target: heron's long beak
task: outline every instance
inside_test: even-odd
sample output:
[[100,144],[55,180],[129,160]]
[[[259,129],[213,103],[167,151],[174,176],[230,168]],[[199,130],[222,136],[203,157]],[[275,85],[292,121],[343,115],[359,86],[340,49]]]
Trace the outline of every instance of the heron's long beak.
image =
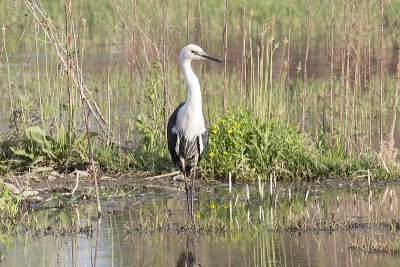
[[208,59],[222,63],[223,61],[216,57],[211,55],[204,52],[203,53],[199,53],[198,55],[204,58]]

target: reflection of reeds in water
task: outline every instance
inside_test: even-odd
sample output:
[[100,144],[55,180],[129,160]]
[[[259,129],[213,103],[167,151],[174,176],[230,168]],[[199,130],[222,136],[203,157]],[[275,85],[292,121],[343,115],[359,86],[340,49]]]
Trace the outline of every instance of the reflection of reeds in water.
[[[292,184],[276,186],[272,178],[269,187],[265,189],[263,202],[260,198],[261,186],[249,186],[249,202],[245,186],[235,184],[232,188],[233,199],[229,193],[228,186],[200,193],[197,199],[199,208],[198,218],[199,228],[194,228],[180,202],[185,203],[184,197],[177,197],[175,193],[166,194],[164,199],[154,192],[155,199],[149,199],[149,191],[133,190],[130,198],[136,205],[120,201],[107,203],[108,210],[101,225],[99,221],[92,221],[94,210],[87,207],[71,210],[39,210],[32,214],[27,214],[13,232],[28,234],[27,238],[17,241],[36,254],[27,254],[16,249],[17,255],[39,255],[54,262],[58,259],[61,264],[70,261],[79,265],[83,259],[88,262],[95,256],[95,248],[99,249],[98,264],[111,263],[122,265],[149,266],[208,266],[214,264],[219,266],[238,265],[245,261],[249,266],[277,266],[304,261],[313,262],[327,258],[315,255],[326,255],[331,251],[348,254],[347,249],[351,246],[357,251],[369,250],[382,245],[382,254],[395,250],[399,239],[394,235],[400,228],[399,205],[399,188],[393,185],[381,187],[367,184],[349,184],[339,188],[332,184],[296,185]],[[233,220],[228,222],[228,202],[232,203]],[[13,249],[10,258],[20,265],[19,257],[15,257]],[[59,251],[60,258],[54,258],[53,249]],[[168,208],[169,218],[164,215],[164,208]],[[35,242],[28,242],[31,233]],[[338,261],[341,267],[341,257],[335,257]],[[9,242],[8,236],[1,242]]]
[[[198,198],[197,228],[191,227],[180,215],[185,211],[179,206],[171,205],[171,216],[165,226],[157,225],[138,231],[140,223],[146,218],[130,217],[133,229],[126,229],[133,238],[153,237],[166,234],[167,238],[152,238],[157,251],[165,246],[175,234],[185,240],[184,235],[197,237],[200,244],[195,250],[192,245],[182,244],[179,251],[174,257],[174,264],[192,263],[196,257],[196,263],[220,262],[216,257],[207,258],[208,244],[218,246],[219,239],[225,246],[213,247],[211,255],[218,255],[217,250],[228,255],[222,262],[235,263],[238,259],[244,260],[252,266],[280,266],[301,261],[315,262],[315,255],[325,255],[331,251],[337,253],[346,252],[350,245],[362,244],[360,237],[380,237],[394,242],[398,239],[393,237],[393,233],[399,229],[398,197],[399,191],[397,187],[382,187],[372,186],[370,191],[365,183],[357,187],[353,184],[339,188],[327,184],[308,187],[300,185],[275,186],[273,179],[264,193],[264,201],[260,200],[260,186],[233,186],[231,195],[227,187],[211,192],[199,193]],[[143,202],[141,214],[153,218],[159,210],[159,206]],[[166,233],[164,229],[169,225],[174,225],[178,228],[172,228]],[[242,253],[235,253],[238,248]],[[207,241],[205,246],[203,236]],[[228,221],[229,215],[233,218]],[[338,262],[342,262],[339,256]]]

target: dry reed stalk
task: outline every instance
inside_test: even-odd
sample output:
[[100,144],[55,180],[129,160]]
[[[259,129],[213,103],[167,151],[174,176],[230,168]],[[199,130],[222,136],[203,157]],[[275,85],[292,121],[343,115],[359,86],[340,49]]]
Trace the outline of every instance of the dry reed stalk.
[[380,45],[378,61],[379,85],[379,108],[380,106],[379,113],[379,134],[380,146],[381,150],[383,149],[382,144],[383,146],[383,107],[383,78],[384,80],[383,73],[383,62],[384,40],[384,0],[380,0],[379,2],[380,6],[380,18],[379,37]]
[[[285,53],[286,55],[288,41],[286,37],[283,41],[283,45],[281,57],[281,61],[279,77],[279,83],[280,97],[279,101],[280,101],[279,105],[281,106],[282,102],[284,102],[285,108],[287,111],[287,91],[286,82],[288,78],[288,71],[287,73],[288,67],[288,63],[285,59]],[[278,115],[278,119],[281,120],[280,115],[281,117],[281,112],[279,112]],[[287,117],[285,118],[284,116],[283,121],[287,121]]]
[[330,75],[330,124],[331,122],[330,128],[332,135],[334,131],[334,20],[335,22],[334,11],[333,9],[334,5],[333,0],[331,0],[330,3],[330,13],[331,17],[330,34],[330,48],[329,55]]
[[[239,95],[242,96],[243,88],[243,84],[246,85],[247,83],[246,68],[247,70],[246,61],[246,36],[245,15],[245,7],[243,7],[241,17],[241,27],[242,45],[241,66],[240,87]],[[245,86],[245,95],[246,93],[245,100],[245,104],[249,106],[249,95],[248,88],[249,87]]]
[[9,95],[10,103],[10,116],[14,116],[14,103],[13,99],[14,91],[11,86],[10,76],[11,78],[10,71],[9,57],[8,55],[6,43],[6,36],[7,28],[5,24],[2,24],[1,28],[2,36],[2,45],[0,59],[0,63],[3,54],[5,55],[7,70],[7,86]]
[[189,44],[189,20],[190,22],[189,13],[189,0],[186,0],[186,44]]
[[390,133],[390,143],[393,148],[394,144],[394,134],[396,125],[397,115],[398,97],[400,86],[400,45],[397,49],[397,55],[396,74],[396,89],[395,94],[392,105],[392,123]]
[[366,88],[368,88],[368,95],[369,111],[368,118],[369,116],[368,139],[368,146],[371,147],[372,145],[373,122],[373,109],[372,107],[374,106],[372,94],[373,93],[373,89],[371,83],[371,39],[372,25],[371,16],[372,4],[372,0],[369,0],[368,5],[368,11],[369,9],[367,21],[368,28],[367,26],[368,34],[367,46],[366,65]]
[[[111,122],[111,105],[112,107],[111,100],[111,90],[110,75],[111,69],[109,65],[107,75],[107,105],[108,121]],[[111,140],[110,139],[108,135],[107,137],[107,144],[109,144]],[[110,128],[112,127],[110,124]],[[115,123],[114,126],[115,128]]]
[[164,17],[162,23],[162,64],[162,74],[163,96],[164,100],[163,107],[164,111],[163,112],[164,118],[163,131],[166,133],[169,114],[171,113],[170,102],[170,95],[168,83],[169,77],[169,71],[168,48],[168,26],[169,28],[168,21],[168,1],[164,1],[163,7],[164,11]]
[[290,63],[291,43],[291,38],[292,18],[292,0],[290,0],[289,3],[289,20],[287,46],[287,71],[285,91],[286,93],[286,113],[287,115],[286,124],[287,126],[290,122],[289,102],[289,98],[290,82]]
[[342,105],[342,120],[343,140],[344,145],[345,143],[345,148],[347,151],[348,145],[347,129],[348,115],[348,101],[349,81],[350,55],[349,40],[350,38],[348,37],[349,25],[347,24],[347,20],[349,16],[348,13],[348,1],[344,0],[344,15],[343,24],[342,47]]
[[227,79],[227,57],[228,51],[227,52],[228,41],[228,37],[227,39],[228,33],[228,0],[224,0],[224,20],[223,39],[223,48],[224,68],[224,82],[223,101],[223,107],[224,113],[227,109],[228,104],[227,91],[228,84]]
[[[330,86],[327,86],[325,90],[323,92],[323,98],[322,117],[322,121],[321,125],[322,131],[325,134],[327,131],[328,124],[330,124],[330,114],[328,119],[327,117],[327,112],[326,110],[328,105],[329,110],[331,110],[330,105],[330,99],[327,105],[327,99],[330,95]],[[328,80],[328,69],[330,66],[330,25],[331,24],[327,23],[326,28],[326,35],[325,46],[326,51],[325,56],[325,69],[324,78]]]
[[[42,128],[44,128],[45,122],[44,124],[45,119],[43,111],[42,92],[41,84],[40,79],[41,81],[40,75],[41,77],[40,71],[39,56],[38,39],[36,36],[35,41],[36,60],[37,73],[37,77],[36,77],[38,82],[37,87],[38,95],[39,99],[39,103],[40,117]],[[35,32],[38,33],[39,31],[39,26],[37,25],[35,25]]]
[[269,36],[267,44],[268,44],[267,51],[266,55],[268,56],[267,64],[268,70],[267,76],[265,76],[269,79],[267,81],[268,95],[268,120],[271,120],[272,114],[272,99],[273,79],[273,55],[275,51],[278,47],[278,43],[277,42],[274,46],[274,21],[272,20],[269,25]]
[[347,149],[351,150],[351,143],[348,134],[351,135],[348,131],[348,117],[349,113],[348,108],[348,93],[350,90],[350,48],[351,44],[349,43],[347,44],[346,55],[346,64],[345,77],[344,98],[344,124],[343,128],[344,132],[344,141],[346,149],[347,151]]
[[[264,67],[264,63],[265,45],[265,31],[264,26],[262,30],[261,31],[261,35],[260,46],[261,47],[257,46],[257,74],[258,82],[257,80],[258,87],[257,85],[258,93],[258,99],[263,99],[263,96],[265,91],[266,85],[265,87],[266,76],[264,76],[264,69],[266,69],[269,67]],[[261,113],[261,111],[260,102],[258,101],[257,100],[258,107]],[[260,114],[265,115],[265,111]]]
[[[70,42],[71,42],[70,30],[69,28],[70,22],[69,20],[70,18],[67,11],[71,9],[70,8],[71,2],[67,0],[64,0],[65,26],[65,49],[67,53],[65,57],[66,63],[66,76],[67,74],[66,85],[68,94],[69,102],[68,100],[69,108],[69,113],[68,130],[70,133],[75,131],[74,108],[74,97],[71,79],[72,79],[72,68],[71,53],[68,51],[71,51],[71,46]],[[72,138],[72,134],[71,137],[69,138]]]
[[6,26],[3,24],[1,28],[2,34],[2,40],[0,48],[0,65],[2,64],[2,60],[3,52],[5,48],[5,43],[4,45],[5,40],[5,36]]
[[[201,0],[198,0],[198,5],[197,24],[197,28],[199,40],[200,47],[203,47],[202,28],[202,24],[201,5]],[[201,61],[200,66],[200,76],[199,80],[202,81],[203,81],[202,87],[205,92],[207,90],[206,86],[207,82],[207,78],[205,75],[205,61]]]
[[304,74],[303,78],[303,82],[302,103],[302,108],[301,127],[301,133],[304,134],[305,128],[305,117],[306,107],[307,87],[307,68],[308,62],[309,46],[310,34],[311,20],[312,0],[310,0],[307,15],[308,22],[307,25],[306,49],[305,53],[304,70],[303,74]]
[[[131,80],[129,91],[129,114],[132,114],[133,100],[133,83],[135,75],[136,65],[136,57],[135,59],[136,51],[136,36],[135,27],[133,26],[131,30],[132,32],[131,38],[130,53],[129,66],[130,64],[130,82]],[[131,24],[135,25],[136,23],[136,17],[137,7],[136,0],[131,0],[132,12],[132,19],[133,23]],[[128,131],[128,139],[129,137],[129,132],[131,131]]]
[[249,35],[248,33],[249,39],[249,57],[250,63],[249,61],[250,67],[250,71],[249,75],[250,75],[249,83],[250,101],[250,108],[251,110],[255,110],[254,101],[254,79],[255,81],[254,75],[255,71],[254,70],[254,66],[253,51],[251,26],[252,13],[250,13],[248,22],[249,26],[248,25],[249,31]]
[[345,78],[346,56],[346,46],[347,16],[347,0],[343,0],[342,5],[343,3],[343,20],[341,34],[341,88],[341,103],[339,111],[339,117],[338,130],[339,136],[343,136],[343,139],[345,139],[346,134],[342,134],[342,129],[343,131],[344,124],[343,119],[344,121],[345,99]]
[[[257,68],[256,75],[257,79],[256,83],[255,94],[256,95],[255,99],[261,99],[261,93],[262,79],[259,77],[263,75],[260,72],[260,65],[262,65],[262,63],[260,61],[260,47],[257,45],[256,51],[257,55]],[[261,114],[261,108],[259,104],[259,101],[255,101],[256,105],[256,109],[255,114],[257,117]]]
[[355,57],[354,70],[354,75],[353,96],[352,103],[351,130],[351,136],[354,141],[354,144],[358,144],[357,136],[358,134],[358,125],[359,121],[358,112],[358,98],[360,83],[360,67],[361,63],[360,50],[360,37],[361,31],[362,15],[362,11],[360,16],[355,18],[356,19],[355,23],[356,25],[355,29],[355,34],[356,38],[354,48]]

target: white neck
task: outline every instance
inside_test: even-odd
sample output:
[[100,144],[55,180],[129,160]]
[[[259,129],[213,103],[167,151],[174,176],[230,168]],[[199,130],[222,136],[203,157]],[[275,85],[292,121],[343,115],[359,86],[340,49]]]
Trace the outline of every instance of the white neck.
[[190,65],[191,61],[190,59],[182,59],[181,57],[180,62],[181,68],[186,82],[187,88],[187,92],[186,103],[182,107],[178,113],[177,116],[176,126],[178,130],[182,131],[187,139],[188,140],[192,140],[201,134],[205,131],[205,126],[204,119],[202,111],[202,102],[201,95],[200,86],[199,82]]
[[180,59],[180,65],[186,82],[187,88],[187,90],[186,105],[189,106],[194,109],[202,109],[202,101],[199,81],[198,79],[194,73],[191,67],[191,60],[189,59]]

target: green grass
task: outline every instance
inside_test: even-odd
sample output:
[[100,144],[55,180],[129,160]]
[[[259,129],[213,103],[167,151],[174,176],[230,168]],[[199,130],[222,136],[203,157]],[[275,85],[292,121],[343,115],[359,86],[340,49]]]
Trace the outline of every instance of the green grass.
[[226,180],[230,172],[238,180],[250,180],[255,181],[259,175],[264,179],[269,179],[270,175],[276,176],[283,180],[298,180],[356,177],[360,173],[365,174],[369,172],[371,176],[386,179],[390,178],[395,179],[399,173],[397,165],[384,165],[377,154],[361,154],[357,156],[342,149],[343,145],[337,144],[330,146],[321,146],[322,140],[314,141],[304,137],[291,127],[275,121],[264,122],[253,117],[250,112],[243,110],[213,118],[210,129],[210,143],[209,150],[202,165],[203,175]]

